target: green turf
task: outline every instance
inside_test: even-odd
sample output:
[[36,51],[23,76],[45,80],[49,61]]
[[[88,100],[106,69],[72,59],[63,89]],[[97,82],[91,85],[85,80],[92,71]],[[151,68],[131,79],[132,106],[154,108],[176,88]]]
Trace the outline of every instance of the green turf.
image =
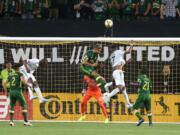
[[135,124],[115,124],[111,123],[107,124],[99,123],[44,123],[34,122],[32,127],[24,127],[21,122],[16,122],[16,123],[15,127],[10,127],[7,122],[0,122],[0,135],[180,135],[180,125],[172,124],[154,124],[153,127],[148,127],[147,123],[140,126],[141,127],[136,127]]

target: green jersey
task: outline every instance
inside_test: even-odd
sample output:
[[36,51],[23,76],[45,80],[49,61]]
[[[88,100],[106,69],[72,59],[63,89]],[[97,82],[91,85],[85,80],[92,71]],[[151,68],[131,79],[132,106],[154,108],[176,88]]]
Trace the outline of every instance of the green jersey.
[[98,54],[93,52],[94,51],[90,50],[86,52],[81,61],[82,64],[85,60],[86,61],[90,63],[93,64],[98,62]]
[[13,72],[15,73],[11,73],[8,77],[8,81],[10,84],[10,91],[13,90],[17,90],[21,92],[22,91],[21,80],[21,76],[22,78],[23,74],[19,72]]
[[143,74],[141,75],[139,75],[138,78],[138,83],[140,83],[140,85],[138,89],[138,93],[141,94],[141,93],[145,93],[149,94],[150,92],[151,80],[146,76],[148,75]]

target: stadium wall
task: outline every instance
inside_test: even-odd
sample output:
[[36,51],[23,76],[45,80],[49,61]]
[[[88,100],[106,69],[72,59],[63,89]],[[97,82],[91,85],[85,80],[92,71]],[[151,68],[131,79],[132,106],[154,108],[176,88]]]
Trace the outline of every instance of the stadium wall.
[[[81,20],[83,21],[77,20],[60,20],[47,22],[42,20],[10,20],[0,20],[0,35],[5,36],[10,36],[17,37],[15,36],[26,37],[79,37],[103,37],[104,35],[105,28],[104,27],[104,22],[102,21],[89,21]],[[180,21],[131,21],[129,22],[123,21],[121,22],[115,22],[114,27],[114,37],[179,37],[180,35]]]

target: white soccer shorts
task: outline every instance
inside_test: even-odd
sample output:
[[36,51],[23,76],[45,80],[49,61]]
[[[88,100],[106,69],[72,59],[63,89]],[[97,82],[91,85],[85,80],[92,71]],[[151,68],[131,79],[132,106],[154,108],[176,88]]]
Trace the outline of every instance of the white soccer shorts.
[[116,87],[118,85],[126,86],[125,85],[124,78],[124,74],[122,70],[114,70],[112,75],[114,80],[115,80]]

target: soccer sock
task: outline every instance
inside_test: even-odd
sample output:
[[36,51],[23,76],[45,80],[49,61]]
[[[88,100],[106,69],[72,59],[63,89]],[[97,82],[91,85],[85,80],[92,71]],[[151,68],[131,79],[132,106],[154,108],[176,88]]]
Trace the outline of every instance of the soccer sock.
[[129,98],[127,94],[126,90],[123,90],[122,92],[124,96],[125,100],[126,98],[126,103],[129,104],[130,104]]
[[27,115],[27,110],[22,110],[24,119],[24,122],[28,122]]
[[136,117],[137,116],[139,120],[142,119],[140,112],[136,111],[138,112],[135,112]]
[[40,102],[43,98],[41,91],[39,87],[34,87],[34,89],[36,92],[40,100]]
[[112,91],[111,91],[110,95],[109,93],[110,98],[117,94],[119,92],[119,88],[117,88]]
[[106,92],[105,87],[104,87],[106,82],[102,79],[100,75],[97,75],[95,78],[97,84],[101,89],[103,93]]
[[150,123],[152,123],[152,113],[148,113],[149,124]]
[[10,121],[13,121],[14,111],[15,110],[10,110],[9,113]]
[[30,98],[34,96],[33,93],[33,92],[32,88],[28,87],[28,93],[29,91]]

